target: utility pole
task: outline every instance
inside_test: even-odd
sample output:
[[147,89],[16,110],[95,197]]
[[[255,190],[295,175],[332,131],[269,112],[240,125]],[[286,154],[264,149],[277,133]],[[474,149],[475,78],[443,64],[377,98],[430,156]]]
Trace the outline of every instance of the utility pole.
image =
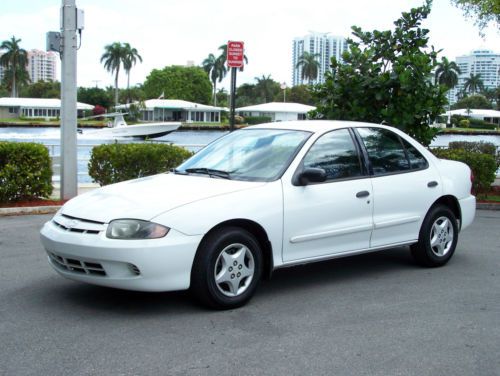
[[77,63],[77,9],[75,4],[75,0],[62,0],[61,17],[61,36],[62,58],[61,83],[61,199],[66,200],[75,197],[77,193],[77,99],[76,83]]

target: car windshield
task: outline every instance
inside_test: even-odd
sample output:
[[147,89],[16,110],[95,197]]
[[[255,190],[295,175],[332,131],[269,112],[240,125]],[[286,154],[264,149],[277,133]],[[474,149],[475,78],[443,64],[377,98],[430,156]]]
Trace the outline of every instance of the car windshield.
[[223,137],[210,144],[178,167],[175,172],[181,174],[203,174],[211,177],[251,181],[273,181],[281,176],[302,144],[307,140],[311,133],[305,131],[265,129],[250,129],[233,132]]

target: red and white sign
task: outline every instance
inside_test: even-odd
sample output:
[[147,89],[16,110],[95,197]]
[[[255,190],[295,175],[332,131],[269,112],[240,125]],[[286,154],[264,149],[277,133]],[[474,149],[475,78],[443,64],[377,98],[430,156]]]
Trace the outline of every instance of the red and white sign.
[[244,43],[240,41],[228,41],[227,46],[227,63],[228,67],[234,68],[238,68],[243,67],[244,63]]

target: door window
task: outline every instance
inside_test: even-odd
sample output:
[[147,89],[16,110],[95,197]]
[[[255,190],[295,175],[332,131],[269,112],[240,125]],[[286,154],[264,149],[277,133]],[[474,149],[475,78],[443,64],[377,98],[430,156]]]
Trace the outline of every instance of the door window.
[[304,159],[304,168],[320,168],[326,171],[327,181],[331,180],[357,177],[362,175],[362,171],[360,158],[350,133],[348,129],[342,129],[330,132],[320,137],[309,150]]
[[410,163],[407,157],[403,146],[398,135],[386,129],[370,128],[356,128],[363,141],[367,151],[372,167],[374,175],[381,175],[391,173],[403,172],[410,170]]

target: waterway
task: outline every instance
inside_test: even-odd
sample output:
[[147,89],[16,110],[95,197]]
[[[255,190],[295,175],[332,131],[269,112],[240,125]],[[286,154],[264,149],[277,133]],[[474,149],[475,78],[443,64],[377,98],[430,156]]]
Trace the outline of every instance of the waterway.
[[[0,128],[0,140],[6,141],[27,142],[36,142],[41,143],[47,146],[52,157],[58,157],[60,154],[60,132],[59,128],[46,128],[8,127]],[[93,182],[88,175],[88,161],[93,147],[97,145],[106,144],[117,142],[121,143],[140,142],[151,142],[138,140],[108,138],[100,136],[97,131],[84,129],[82,134],[78,134],[77,142],[78,183],[88,183]],[[180,130],[159,138],[155,138],[153,142],[171,143],[186,147],[188,150],[196,151],[207,144],[226,134],[228,131],[212,130],[206,130],[190,131]],[[431,147],[447,147],[450,142],[455,141],[480,141],[491,142],[500,148],[500,136],[496,135],[451,135],[438,135],[431,144]],[[54,183],[60,179],[56,171],[54,177]]]

